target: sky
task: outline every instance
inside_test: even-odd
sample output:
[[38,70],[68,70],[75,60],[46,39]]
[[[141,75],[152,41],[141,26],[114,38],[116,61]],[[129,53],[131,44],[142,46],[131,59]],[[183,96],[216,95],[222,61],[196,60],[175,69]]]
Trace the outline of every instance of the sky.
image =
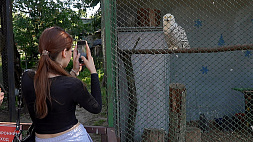
[[[87,16],[88,18],[94,14],[100,7],[100,2],[97,4],[98,5],[92,8],[88,8],[87,11]],[[76,11],[78,10],[76,8],[71,8]],[[64,1],[68,1],[66,0],[61,0]],[[55,0],[54,0],[55,2],[57,1]]]
[[99,8],[100,7],[100,3],[98,3],[97,6],[96,6],[93,8],[91,8],[87,9],[87,17],[89,17],[93,15]]
[[[100,7],[100,1],[96,6],[92,8],[88,8],[87,11],[87,18],[88,18],[94,14]],[[75,9],[74,7],[73,10],[77,11],[76,7]]]

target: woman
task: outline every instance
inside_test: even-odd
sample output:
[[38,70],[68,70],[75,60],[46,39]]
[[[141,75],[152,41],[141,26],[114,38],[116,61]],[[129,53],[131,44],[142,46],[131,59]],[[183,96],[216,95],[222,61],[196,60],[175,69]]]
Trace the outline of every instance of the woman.
[[85,66],[88,68],[91,74],[91,95],[81,81],[75,77],[78,75],[82,65],[79,62],[80,54],[77,54],[77,48],[76,46],[73,52],[73,68],[70,73],[66,72],[64,69],[68,64],[72,56],[72,46],[73,40],[69,34],[59,27],[51,27],[44,30],[40,38],[39,43],[40,60],[36,71],[25,71],[22,78],[22,92],[29,111],[30,116],[35,126],[36,142],[49,142],[58,141],[65,142],[69,141],[82,142],[88,142],[92,141],[82,124],[78,123],[75,114],[76,105],[79,105],[88,111],[96,114],[100,112],[102,108],[101,89],[100,91],[99,81],[95,66],[88,46],[86,41],[87,59],[81,56]]

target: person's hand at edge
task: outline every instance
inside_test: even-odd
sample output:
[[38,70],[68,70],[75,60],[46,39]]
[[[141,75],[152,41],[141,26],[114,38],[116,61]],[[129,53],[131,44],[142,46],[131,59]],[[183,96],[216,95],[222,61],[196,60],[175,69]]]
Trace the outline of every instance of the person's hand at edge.
[[0,106],[2,104],[4,97],[4,92],[1,92],[1,87],[0,90]]

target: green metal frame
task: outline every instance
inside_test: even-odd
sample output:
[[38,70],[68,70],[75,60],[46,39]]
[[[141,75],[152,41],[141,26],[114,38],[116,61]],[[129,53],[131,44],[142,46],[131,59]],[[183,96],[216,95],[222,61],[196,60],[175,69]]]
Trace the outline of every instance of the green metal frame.
[[112,59],[116,57],[111,56],[114,55],[115,55],[115,47],[113,34],[115,34],[113,28],[115,24],[113,21],[115,13],[112,7],[112,6],[115,2],[115,0],[103,0],[102,3],[103,23],[102,23],[104,38],[105,49],[106,71],[106,75],[107,81],[106,85],[107,89],[108,105],[108,125],[109,127],[113,127],[114,122],[113,117],[114,116],[113,111],[114,110],[113,108],[115,92],[115,79],[114,77],[115,73],[113,70],[113,61],[116,61]]

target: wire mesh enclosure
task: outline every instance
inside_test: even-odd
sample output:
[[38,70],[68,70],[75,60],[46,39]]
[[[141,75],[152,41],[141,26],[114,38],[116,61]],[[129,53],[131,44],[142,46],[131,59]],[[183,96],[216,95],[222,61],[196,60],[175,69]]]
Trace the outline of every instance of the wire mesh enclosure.
[[104,0],[102,3],[104,16],[103,21],[103,27],[106,57],[107,87],[109,102],[109,122],[117,129],[117,134],[122,142],[146,141],[159,142],[169,141],[173,142],[228,141],[253,141],[253,102],[252,98],[253,82],[253,2],[249,0],[232,0],[228,1],[220,0],[120,0]]

